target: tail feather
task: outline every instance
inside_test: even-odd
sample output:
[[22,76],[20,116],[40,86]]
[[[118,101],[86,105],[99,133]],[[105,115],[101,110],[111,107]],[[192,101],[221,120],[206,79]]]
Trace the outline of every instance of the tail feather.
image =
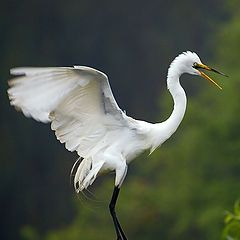
[[74,183],[75,191],[78,193],[83,190],[88,188],[88,186],[92,184],[96,178],[98,173],[103,165],[104,162],[98,162],[94,164],[93,163],[92,158],[84,158],[78,167],[74,179]]

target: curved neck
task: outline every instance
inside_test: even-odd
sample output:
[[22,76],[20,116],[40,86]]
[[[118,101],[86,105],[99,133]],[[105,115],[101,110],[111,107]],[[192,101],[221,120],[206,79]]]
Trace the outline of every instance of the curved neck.
[[184,116],[186,109],[187,100],[186,95],[184,90],[181,86],[179,80],[179,78],[181,74],[174,70],[170,67],[168,74],[167,81],[167,86],[173,98],[174,104],[174,108],[170,116],[166,121],[159,123],[155,124],[153,127],[154,131],[152,133],[152,146],[150,152],[151,153],[160,145],[164,142],[176,131]]
[[184,73],[188,73],[195,74],[192,70],[190,72],[190,67],[195,60],[194,59],[200,60],[196,54],[188,51],[183,53],[176,57],[170,65],[168,72],[167,81],[167,86],[172,96],[174,103],[174,108],[169,118],[165,121],[161,123],[154,124],[152,129],[154,130],[151,132],[152,140],[152,144],[151,153],[156,147],[160,145],[165,141],[176,131],[182,120],[184,116],[186,109],[187,100],[186,95],[184,90],[180,84],[179,80],[180,76]]
[[174,108],[169,118],[165,121],[163,123],[167,132],[167,135],[171,136],[176,130],[181,122],[184,116],[186,109],[187,100],[186,95],[184,90],[181,86],[179,80],[179,78],[181,74],[178,72],[173,71],[173,68],[170,68],[168,73],[167,82],[167,86],[173,98],[174,104]]

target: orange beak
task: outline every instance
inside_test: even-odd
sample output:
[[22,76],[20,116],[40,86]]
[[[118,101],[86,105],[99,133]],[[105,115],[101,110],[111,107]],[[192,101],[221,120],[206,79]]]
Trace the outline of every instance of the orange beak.
[[207,80],[211,83],[218,87],[221,91],[222,89],[222,87],[211,78],[199,69],[202,69],[214,72],[218,74],[222,75],[226,77],[228,77],[228,76],[214,69],[207,66],[208,65],[200,64],[196,63],[194,66],[195,70],[196,68],[200,74],[200,76],[201,76]]

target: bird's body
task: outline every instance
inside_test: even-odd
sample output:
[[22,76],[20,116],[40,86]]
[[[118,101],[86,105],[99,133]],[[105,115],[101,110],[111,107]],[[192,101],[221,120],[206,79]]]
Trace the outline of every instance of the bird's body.
[[11,104],[22,111],[27,116],[42,122],[51,122],[51,127],[55,132],[57,138],[61,143],[65,143],[66,148],[70,151],[76,151],[83,159],[77,168],[74,180],[74,185],[77,192],[81,191],[93,183],[99,173],[107,171],[115,171],[116,175],[115,180],[115,187],[110,207],[118,239],[126,239],[126,238],[116,217],[114,209],[119,190],[126,175],[128,164],[139,154],[148,149],[152,152],[175,132],[182,120],[185,113],[187,100],[186,95],[180,84],[179,79],[182,74],[186,72],[194,75],[200,75],[217,85],[212,79],[209,78],[197,69],[202,68],[209,70],[213,70],[202,64],[197,54],[190,52],[184,52],[175,59],[170,66],[167,79],[167,86],[173,98],[174,104],[174,108],[170,117],[165,122],[152,124],[144,121],[136,120],[126,115],[119,107],[114,99],[106,74],[92,68],[81,66],[69,67],[37,68],[18,68],[10,70],[13,75],[21,75],[9,82],[10,88],[8,92]]

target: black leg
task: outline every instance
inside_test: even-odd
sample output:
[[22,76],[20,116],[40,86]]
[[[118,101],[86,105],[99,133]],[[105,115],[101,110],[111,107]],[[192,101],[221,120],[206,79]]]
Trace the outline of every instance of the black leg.
[[120,189],[119,187],[115,187],[113,193],[111,201],[109,205],[109,208],[113,221],[117,236],[117,240],[127,240],[126,236],[125,235],[117,218],[115,210],[115,207],[119,193]]

